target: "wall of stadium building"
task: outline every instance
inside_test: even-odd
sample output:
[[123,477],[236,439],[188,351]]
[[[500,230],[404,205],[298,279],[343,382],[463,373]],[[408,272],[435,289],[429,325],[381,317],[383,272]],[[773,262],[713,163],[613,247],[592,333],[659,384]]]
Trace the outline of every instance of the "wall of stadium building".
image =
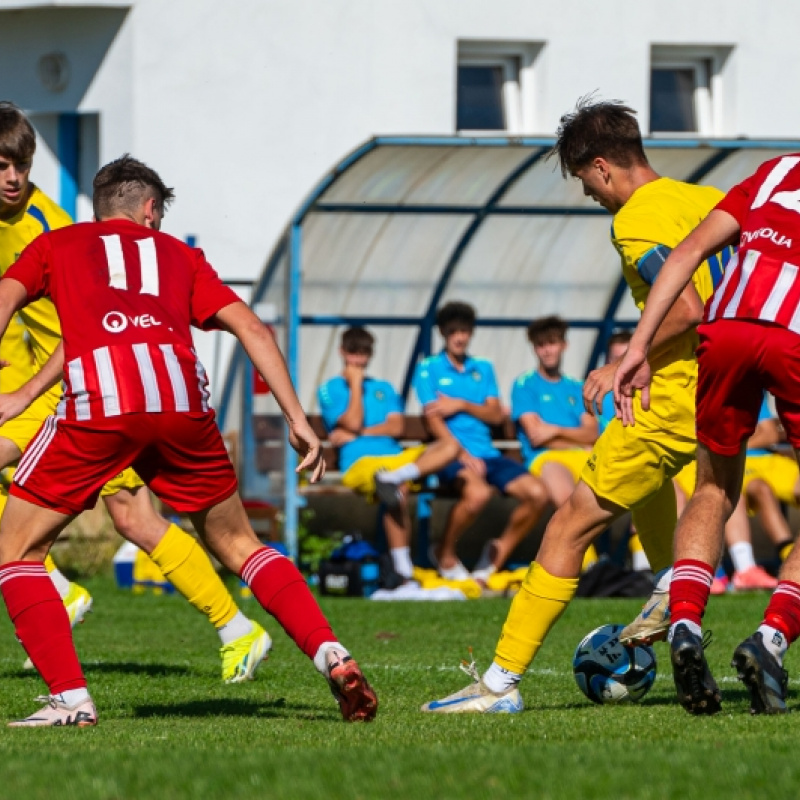
[[[790,0],[779,0],[766,6],[738,2],[677,0],[669,5],[575,0],[564,13],[550,3],[525,0],[372,0],[280,0],[240,0],[229,5],[207,0],[104,2],[0,0],[0,96],[12,99],[32,113],[43,138],[33,178],[58,199],[63,178],[56,124],[59,114],[97,115],[96,137],[86,143],[84,163],[102,163],[128,150],[154,165],[177,190],[178,200],[166,219],[165,229],[180,237],[194,236],[226,279],[256,279],[290,217],[323,174],[360,143],[377,134],[453,134],[455,127],[457,43],[514,43],[533,52],[524,110],[514,134],[552,134],[562,114],[587,92],[625,99],[648,120],[650,60],[653,46],[695,47],[725,54],[719,76],[715,134],[730,137],[792,137],[800,133],[800,88],[784,77],[797,71],[794,36],[800,21],[800,8]],[[48,84],[41,74],[42,56],[65,55],[68,73],[63,87]],[[226,363],[229,346],[201,336],[200,355],[215,371]],[[82,219],[89,215],[85,174],[81,177],[76,208]],[[575,354],[574,372],[586,359]]]

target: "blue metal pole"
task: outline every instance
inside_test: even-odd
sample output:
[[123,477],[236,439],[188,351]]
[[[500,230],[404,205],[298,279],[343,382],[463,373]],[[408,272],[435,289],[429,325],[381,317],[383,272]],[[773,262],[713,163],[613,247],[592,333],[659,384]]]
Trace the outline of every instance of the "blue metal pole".
[[[299,362],[300,292],[302,276],[301,257],[302,225],[295,221],[290,229],[289,272],[286,297],[286,358],[290,377],[294,385],[298,385],[299,374],[298,367]],[[301,501],[298,491],[297,456],[289,443],[287,428],[284,446],[284,540],[291,557],[297,562],[298,556],[298,518]]]
[[59,114],[58,120],[58,157],[60,165],[59,174],[60,183],[59,204],[74,220],[76,218],[77,206],[79,166],[79,115],[73,112]]

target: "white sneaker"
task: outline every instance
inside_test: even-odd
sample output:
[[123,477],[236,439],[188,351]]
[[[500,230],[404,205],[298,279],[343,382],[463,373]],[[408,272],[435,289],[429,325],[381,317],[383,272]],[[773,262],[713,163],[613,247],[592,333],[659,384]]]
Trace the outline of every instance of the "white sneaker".
[[524,704],[517,686],[502,693],[494,693],[484,684],[477,671],[474,661],[469,665],[465,660],[459,667],[474,679],[472,684],[459,691],[439,700],[430,701],[421,707],[421,711],[437,713],[520,713],[524,708]]
[[471,574],[459,559],[454,566],[447,568],[441,566],[438,562],[433,545],[428,548],[429,560],[437,570],[439,576],[447,580],[458,581],[468,580],[472,577]]
[[97,713],[93,701],[89,698],[70,707],[61,700],[59,695],[38,696],[35,701],[47,703],[43,708],[26,718],[8,723],[8,727],[76,726],[81,727],[93,726],[97,724]]
[[472,572],[472,578],[485,584],[487,581],[497,570],[493,562],[495,544],[496,540],[492,539],[487,542],[483,548],[480,556]]
[[619,641],[623,644],[651,644],[666,638],[670,625],[669,592],[656,587],[640,613],[620,634]]

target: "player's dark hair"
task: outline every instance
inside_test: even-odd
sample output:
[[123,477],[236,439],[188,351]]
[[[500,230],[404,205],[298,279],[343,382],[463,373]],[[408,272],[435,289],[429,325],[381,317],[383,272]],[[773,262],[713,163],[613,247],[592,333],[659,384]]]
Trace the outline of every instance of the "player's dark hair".
[[36,147],[36,138],[34,130],[29,120],[16,105],[8,101],[0,101],[0,155],[14,162],[27,162],[32,160]]
[[553,339],[565,341],[568,328],[567,322],[557,315],[552,315],[541,318],[535,319],[528,325],[527,333],[528,339],[533,345]]
[[342,333],[341,340],[341,348],[345,353],[354,354],[364,354],[373,355],[374,337],[365,327],[355,326],[347,329]]
[[436,317],[436,324],[441,334],[446,335],[447,331],[455,327],[467,329],[471,331],[475,328],[476,312],[473,306],[465,302],[451,301],[442,306],[437,310]]
[[636,111],[617,100],[595,101],[592,94],[579,99],[574,111],[561,117],[556,142],[549,155],[558,159],[562,175],[566,177],[589,164],[596,158],[601,157],[623,168],[629,168],[638,164],[647,164],[639,126],[635,117]]
[[143,202],[153,197],[162,213],[174,198],[174,190],[166,186],[157,173],[146,165],[127,154],[100,168],[93,181],[93,207],[95,217],[99,220],[113,216],[121,212],[131,214],[138,210]]
[[612,333],[608,340],[607,348],[610,352],[612,346],[620,344],[629,344],[632,338],[632,332],[628,330],[623,330]]

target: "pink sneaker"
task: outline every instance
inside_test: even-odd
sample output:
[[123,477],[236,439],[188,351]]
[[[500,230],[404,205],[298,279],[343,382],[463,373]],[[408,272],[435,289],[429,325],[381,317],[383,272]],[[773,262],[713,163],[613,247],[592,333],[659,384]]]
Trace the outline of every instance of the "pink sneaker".
[[339,704],[342,715],[345,721],[370,721],[374,719],[378,709],[378,700],[376,694],[367,681],[355,660],[349,655],[345,656],[338,651],[331,649],[328,656],[328,681],[333,694]]
[[43,708],[26,718],[8,723],[9,727],[75,726],[82,727],[93,726],[97,724],[97,713],[93,702],[90,698],[79,703],[73,707],[67,705],[57,696],[50,695],[37,697],[35,701],[48,703]]
[[737,591],[760,590],[772,590],[778,585],[778,580],[770,575],[761,567],[757,565],[743,571],[734,573],[732,581],[734,587]]
[[710,595],[722,595],[726,593],[730,584],[730,580],[727,576],[721,577],[714,576],[710,589]]

